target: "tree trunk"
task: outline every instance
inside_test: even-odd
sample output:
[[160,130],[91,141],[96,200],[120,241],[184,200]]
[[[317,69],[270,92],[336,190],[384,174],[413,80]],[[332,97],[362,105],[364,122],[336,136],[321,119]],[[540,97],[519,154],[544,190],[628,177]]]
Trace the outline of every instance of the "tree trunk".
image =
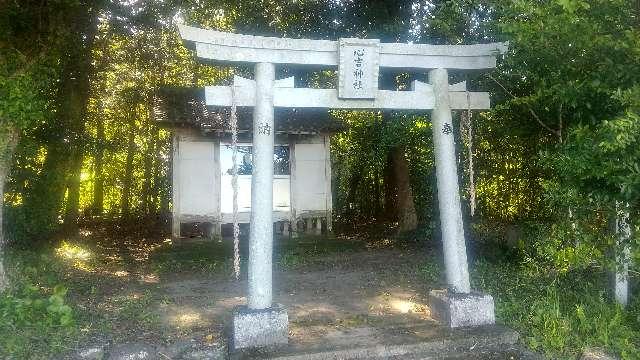
[[153,111],[151,100],[147,101],[148,110],[147,108],[149,118],[148,125],[150,128],[147,133],[148,135],[147,147],[145,153],[143,162],[144,164],[143,189],[142,193],[143,197],[143,202],[142,206],[147,216],[152,213],[153,205],[153,197],[152,193],[153,179],[153,170],[156,148],[156,143],[154,134],[155,128],[152,115]]
[[135,121],[135,112],[132,108],[136,105],[133,105],[129,115],[129,129],[127,151],[124,179],[123,180],[123,188],[121,200],[121,210],[123,219],[129,217],[130,213],[130,198],[133,181],[133,165],[135,150],[136,150],[135,139],[136,128]]
[[397,210],[397,204],[396,200],[397,196],[397,186],[395,182],[394,168],[393,159],[390,151],[387,155],[384,173],[385,195],[385,216],[388,221],[396,221],[398,217]]
[[161,171],[162,161],[161,156],[162,148],[159,137],[159,131],[158,127],[154,124],[152,130],[152,140],[155,145],[155,152],[151,155],[153,156],[152,175],[152,186],[151,193],[152,197],[151,201],[152,211],[153,213],[158,214],[160,209],[160,201],[161,193],[160,195],[161,183]]
[[104,182],[103,165],[105,138],[105,132],[103,114],[100,112],[97,119],[96,138],[94,160],[94,181],[93,202],[92,206],[93,210],[93,216],[101,216],[103,212],[104,202]]
[[80,3],[76,6],[71,25],[74,29],[69,50],[64,58],[64,68],[59,95],[60,115],[64,117],[68,126],[68,133],[64,140],[68,140],[68,147],[64,147],[69,155],[68,177],[66,185],[68,192],[64,222],[64,226],[67,231],[72,231],[76,229],[79,215],[80,185],[84,151],[84,145],[86,140],[85,127],[92,66],[92,53],[97,27],[97,9],[91,5],[93,2]]
[[[79,171],[82,161],[82,151],[85,138],[84,130],[92,65],[91,53],[97,29],[97,2],[79,1],[70,8],[65,19],[69,28],[67,39],[60,60],[62,70],[57,90],[56,107],[57,123],[49,129],[50,140],[47,146],[47,154],[41,176],[35,180],[34,186],[29,198],[25,199],[25,207],[38,210],[39,216],[31,227],[41,233],[30,234],[34,236],[40,235],[55,226],[64,198],[65,190],[69,188],[69,201],[65,215],[65,226],[74,225],[77,217],[79,196]],[[66,176],[72,172],[74,176]]]
[[374,194],[375,198],[375,219],[379,219],[384,217],[383,208],[384,210],[383,202],[384,198],[384,194],[382,180],[383,176],[381,173],[381,169],[377,168],[375,171],[374,179],[375,183],[375,190]]
[[19,130],[14,127],[0,128],[0,292],[6,290],[9,284],[4,264],[5,248],[6,242],[4,234],[4,228],[3,224],[4,220],[3,216],[4,202],[3,204],[4,194],[4,187],[11,168],[13,156],[19,137]]
[[73,159],[71,159],[71,163],[68,181],[67,182],[67,204],[64,219],[64,226],[67,231],[74,231],[77,227],[79,216],[81,175],[83,160],[83,152],[80,144],[76,144],[78,148],[74,149]]
[[152,162],[153,158],[154,146],[152,139],[148,139],[147,148],[144,155],[143,163],[144,167],[143,176],[142,203],[142,208],[146,214],[144,215],[149,215],[151,212],[151,203],[152,173]]
[[402,147],[395,147],[391,150],[391,154],[395,179],[395,183],[397,187],[397,210],[399,225],[399,231],[406,231],[415,230],[417,227],[417,216],[410,181],[410,175],[408,163],[405,157],[404,150]]

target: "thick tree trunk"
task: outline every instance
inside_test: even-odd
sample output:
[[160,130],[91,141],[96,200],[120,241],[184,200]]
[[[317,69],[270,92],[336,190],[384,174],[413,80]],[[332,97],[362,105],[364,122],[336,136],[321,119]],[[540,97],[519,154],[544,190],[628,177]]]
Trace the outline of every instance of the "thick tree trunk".
[[4,193],[4,187],[10,171],[14,152],[18,142],[19,136],[19,129],[12,127],[5,128],[0,128],[0,292],[3,292],[9,285],[4,264],[5,260],[5,251],[6,239],[4,235],[4,228],[3,224],[4,220],[3,213],[4,203],[3,205]]
[[[47,154],[41,176],[36,180],[30,197],[24,200],[26,208],[38,208],[40,215],[33,227],[39,232],[45,232],[55,224],[64,200],[65,190],[69,189],[69,201],[65,215],[65,226],[74,225],[77,218],[79,195],[79,176],[78,163],[81,168],[82,150],[85,139],[84,129],[89,90],[92,57],[91,53],[97,29],[97,7],[100,2],[88,2],[78,1],[67,13],[66,21],[69,28],[66,45],[60,59],[62,69],[57,92],[56,111],[57,123],[49,130],[50,140],[47,146]],[[33,236],[40,235],[34,232]]]
[[396,147],[391,150],[391,155],[393,166],[393,171],[395,178],[395,183],[397,187],[397,211],[400,231],[406,231],[415,230],[417,227],[417,216],[410,181],[410,175],[408,163],[405,157],[404,150],[402,147]]
[[67,182],[66,187],[68,192],[66,208],[64,219],[64,226],[67,231],[72,231],[76,229],[79,216],[80,198],[80,185],[84,151],[84,146],[86,139],[85,128],[92,64],[92,51],[97,29],[97,12],[90,2],[78,4],[75,10],[72,25],[77,32],[72,33],[72,38],[67,56],[63,57],[64,65],[64,72],[59,93],[59,114],[65,118],[68,129],[68,133],[63,142],[68,141],[68,149],[64,149],[69,152],[67,172]]

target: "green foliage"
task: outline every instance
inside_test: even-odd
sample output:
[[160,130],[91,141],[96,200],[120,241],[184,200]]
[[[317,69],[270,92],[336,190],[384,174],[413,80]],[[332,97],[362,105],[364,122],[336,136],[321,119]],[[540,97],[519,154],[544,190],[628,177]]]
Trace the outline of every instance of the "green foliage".
[[623,115],[609,120],[605,120],[595,126],[579,125],[571,129],[567,141],[555,152],[546,154],[546,159],[560,180],[560,187],[571,188],[580,195],[588,194],[590,200],[602,204],[610,204],[617,200],[630,203],[636,205],[640,200],[640,116],[638,112],[640,100],[640,87],[635,87],[627,92],[626,101],[631,102],[630,107]]
[[383,220],[385,216],[385,196],[388,179],[384,171],[388,171],[389,153],[393,147],[399,147],[405,150],[405,156],[408,162],[411,178],[411,185],[420,220],[426,222],[430,221],[432,198],[432,184],[427,180],[431,178],[434,170],[433,163],[430,125],[424,116],[405,114],[389,114],[362,112],[351,112],[341,111],[333,114],[345,123],[346,130],[335,135],[332,140],[332,170],[335,175],[335,208],[339,219],[345,218],[349,221],[356,219],[367,222],[374,220]]
[[[548,212],[556,218],[544,240],[536,248],[539,253],[545,253],[545,257],[554,256],[568,265],[585,266],[591,264],[612,267],[610,259],[604,255],[610,252],[615,242],[612,232],[612,222],[616,215],[616,204],[628,204],[633,224],[638,224],[640,199],[640,118],[637,114],[639,93],[637,86],[624,94],[623,103],[628,104],[628,110],[621,116],[592,125],[577,125],[571,128],[566,141],[554,150],[543,153],[544,164],[558,176],[544,182],[545,193],[549,206]],[[639,252],[637,231],[629,244],[635,253]]]
[[78,335],[75,311],[67,300],[67,288],[61,284],[61,265],[50,255],[21,251],[12,253],[8,256],[11,267],[17,270],[14,274],[20,274],[12,281],[13,289],[0,295],[0,354],[11,358],[24,359],[48,358],[50,354],[66,351],[70,341],[77,339]]
[[[11,126],[20,129],[24,128],[44,118],[44,112],[46,104],[46,100],[42,97],[41,91],[46,87],[48,79],[47,75],[52,75],[47,72],[45,68],[35,65],[31,65],[20,63],[17,55],[6,54],[0,57],[0,130],[4,131],[6,127]],[[3,139],[6,139],[6,134],[3,133]],[[21,66],[27,67],[26,69],[19,67]]]
[[584,347],[602,347],[619,355],[624,359],[636,359],[640,354],[640,328],[637,316],[633,316],[633,306],[628,312],[610,302],[602,289],[606,288],[607,280],[606,273],[592,269],[570,271],[561,274],[542,271],[528,261],[518,264],[511,262],[495,262],[477,261],[472,270],[472,282],[474,287],[482,289],[494,295],[496,302],[496,315],[500,321],[520,331],[526,344],[534,350],[545,352],[552,358],[573,359]]

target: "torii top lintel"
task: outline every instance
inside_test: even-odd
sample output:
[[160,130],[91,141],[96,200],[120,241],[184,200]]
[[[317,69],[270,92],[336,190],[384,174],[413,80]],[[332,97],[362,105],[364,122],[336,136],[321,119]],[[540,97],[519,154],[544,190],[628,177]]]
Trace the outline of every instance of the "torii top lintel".
[[[339,66],[339,41],[283,38],[245,35],[202,29],[179,24],[180,35],[184,41],[193,43],[198,57],[223,62],[238,62],[312,65],[329,66]],[[379,67],[414,69],[430,69],[441,68],[466,70],[495,68],[497,55],[506,53],[508,42],[471,45],[439,45],[392,43],[379,43]]]

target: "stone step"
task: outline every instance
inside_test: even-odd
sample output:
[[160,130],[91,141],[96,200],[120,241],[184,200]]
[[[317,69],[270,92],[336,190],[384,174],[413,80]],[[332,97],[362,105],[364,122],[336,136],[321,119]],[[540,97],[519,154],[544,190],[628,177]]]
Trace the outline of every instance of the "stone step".
[[[471,329],[460,329],[452,330],[441,328],[435,329],[431,326],[423,329],[418,327],[388,328],[384,329],[363,327],[346,330],[324,336],[318,343],[292,343],[288,346],[277,351],[234,353],[231,359],[262,359],[285,360],[369,359],[373,360],[390,359],[431,359],[448,360],[471,359],[476,360],[487,359],[531,359],[519,355],[516,346],[519,336],[515,331],[499,326],[489,326]],[[429,331],[426,335],[420,337],[420,330]]]

